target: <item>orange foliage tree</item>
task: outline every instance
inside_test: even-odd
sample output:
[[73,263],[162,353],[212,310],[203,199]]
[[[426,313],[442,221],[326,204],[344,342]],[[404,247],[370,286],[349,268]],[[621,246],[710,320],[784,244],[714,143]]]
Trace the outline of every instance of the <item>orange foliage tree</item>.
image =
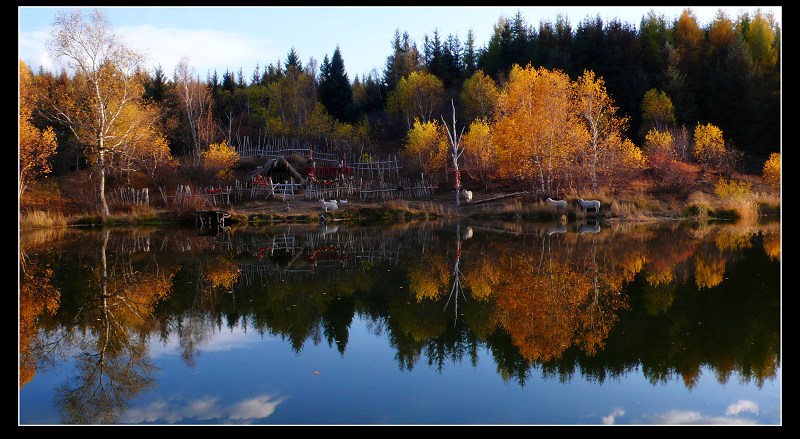
[[[622,136],[627,128],[629,118],[617,115],[618,108],[612,98],[606,90],[604,80],[598,77],[591,71],[586,70],[577,80],[575,84],[575,110],[582,120],[588,136],[583,136],[584,141],[579,147],[580,154],[583,159],[584,168],[588,170],[592,189],[596,191],[598,187],[597,175],[601,168],[607,169],[609,175],[613,174],[626,158],[629,146],[623,146],[624,140]],[[623,154],[613,154],[618,151]]]
[[558,70],[536,69],[529,65],[525,68],[514,65],[499,98],[494,134],[495,142],[503,147],[498,149],[498,171],[501,177],[515,178],[533,186],[545,193],[553,193],[560,185],[559,172],[567,168],[574,159],[578,145],[582,143],[586,135],[572,104],[572,92],[569,76]]
[[38,318],[43,315],[54,314],[58,309],[60,302],[60,291],[52,285],[51,280],[54,273],[52,269],[37,262],[26,260],[23,254],[20,270],[19,299],[19,384],[20,388],[32,380],[36,370],[36,356],[32,350],[38,333]]
[[768,184],[775,190],[780,189],[781,177],[781,154],[773,152],[765,163],[762,170],[762,174],[764,181]]
[[19,65],[19,143],[18,194],[20,199],[28,186],[39,177],[50,173],[51,167],[49,160],[56,150],[56,137],[51,126],[41,131],[30,122],[36,100],[31,71],[21,59]]

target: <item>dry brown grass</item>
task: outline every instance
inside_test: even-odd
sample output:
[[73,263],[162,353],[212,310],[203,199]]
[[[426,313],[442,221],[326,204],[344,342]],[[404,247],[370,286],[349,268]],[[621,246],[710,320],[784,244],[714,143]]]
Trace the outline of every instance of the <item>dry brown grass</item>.
[[69,224],[67,218],[61,212],[39,211],[35,211],[19,214],[19,229],[21,230],[54,228],[61,227],[65,227]]

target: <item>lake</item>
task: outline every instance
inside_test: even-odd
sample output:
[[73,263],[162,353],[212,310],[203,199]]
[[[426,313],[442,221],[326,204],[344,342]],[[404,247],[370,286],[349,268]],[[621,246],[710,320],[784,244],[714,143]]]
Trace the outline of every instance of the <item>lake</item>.
[[154,227],[20,231],[19,340],[19,425],[217,425],[781,425],[781,227],[778,221],[751,224],[668,222],[648,223],[451,223],[429,221],[411,224],[364,227],[341,223],[230,228]]

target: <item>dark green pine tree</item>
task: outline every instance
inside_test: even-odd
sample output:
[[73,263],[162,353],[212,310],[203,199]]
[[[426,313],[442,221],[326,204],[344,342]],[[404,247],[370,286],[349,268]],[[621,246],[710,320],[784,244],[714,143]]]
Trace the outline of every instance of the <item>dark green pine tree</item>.
[[353,122],[353,117],[354,109],[352,91],[351,85],[344,67],[344,62],[339,47],[337,46],[330,61],[326,55],[323,60],[320,70],[319,99],[331,116],[341,121],[348,122]]
[[474,33],[472,29],[469,29],[463,49],[462,61],[464,73],[461,79],[465,79],[471,76],[475,71],[477,67],[477,59],[478,55],[474,39]]
[[222,89],[231,93],[233,93],[236,84],[234,76],[234,73],[227,70],[223,75],[222,84]]
[[160,102],[164,100],[166,92],[169,87],[166,77],[160,64],[155,70],[152,76],[147,81],[145,85],[145,98],[153,100],[155,102]]
[[212,93],[212,94],[216,94],[218,89],[220,88],[219,76],[216,70],[215,69],[212,75],[209,71],[209,73],[207,79],[207,84],[210,89],[211,89]]
[[299,56],[293,46],[287,56],[287,59],[285,63],[285,70],[289,70],[291,67],[295,67],[297,71],[302,71],[302,65]]

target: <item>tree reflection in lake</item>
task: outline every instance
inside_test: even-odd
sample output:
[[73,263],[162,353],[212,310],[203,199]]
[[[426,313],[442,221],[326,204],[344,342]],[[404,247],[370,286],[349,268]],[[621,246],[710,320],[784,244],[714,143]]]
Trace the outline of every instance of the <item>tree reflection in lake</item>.
[[354,319],[365,319],[371,332],[386,336],[400,371],[412,371],[421,361],[442,373],[450,362],[477,365],[480,349],[489,351],[502,378],[524,386],[538,369],[543,378],[569,382],[575,374],[599,383],[640,370],[655,385],[679,376],[688,388],[695,386],[702,368],[710,368],[722,384],[734,374],[760,385],[776,378],[780,363],[780,223],[732,225],[670,223],[648,224],[595,224],[436,224],[371,227],[300,225],[229,230],[204,236],[191,229],[111,230],[100,232],[71,232],[46,250],[23,235],[20,242],[25,254],[20,283],[20,386],[25,386],[35,371],[57,362],[56,352],[74,352],[75,377],[57,387],[56,401],[65,423],[115,423],[129,398],[153,386],[154,365],[148,354],[148,343],[177,339],[183,363],[194,368],[199,354],[221,329],[240,327],[289,342],[297,355],[307,344],[335,346],[341,356],[346,357]]

